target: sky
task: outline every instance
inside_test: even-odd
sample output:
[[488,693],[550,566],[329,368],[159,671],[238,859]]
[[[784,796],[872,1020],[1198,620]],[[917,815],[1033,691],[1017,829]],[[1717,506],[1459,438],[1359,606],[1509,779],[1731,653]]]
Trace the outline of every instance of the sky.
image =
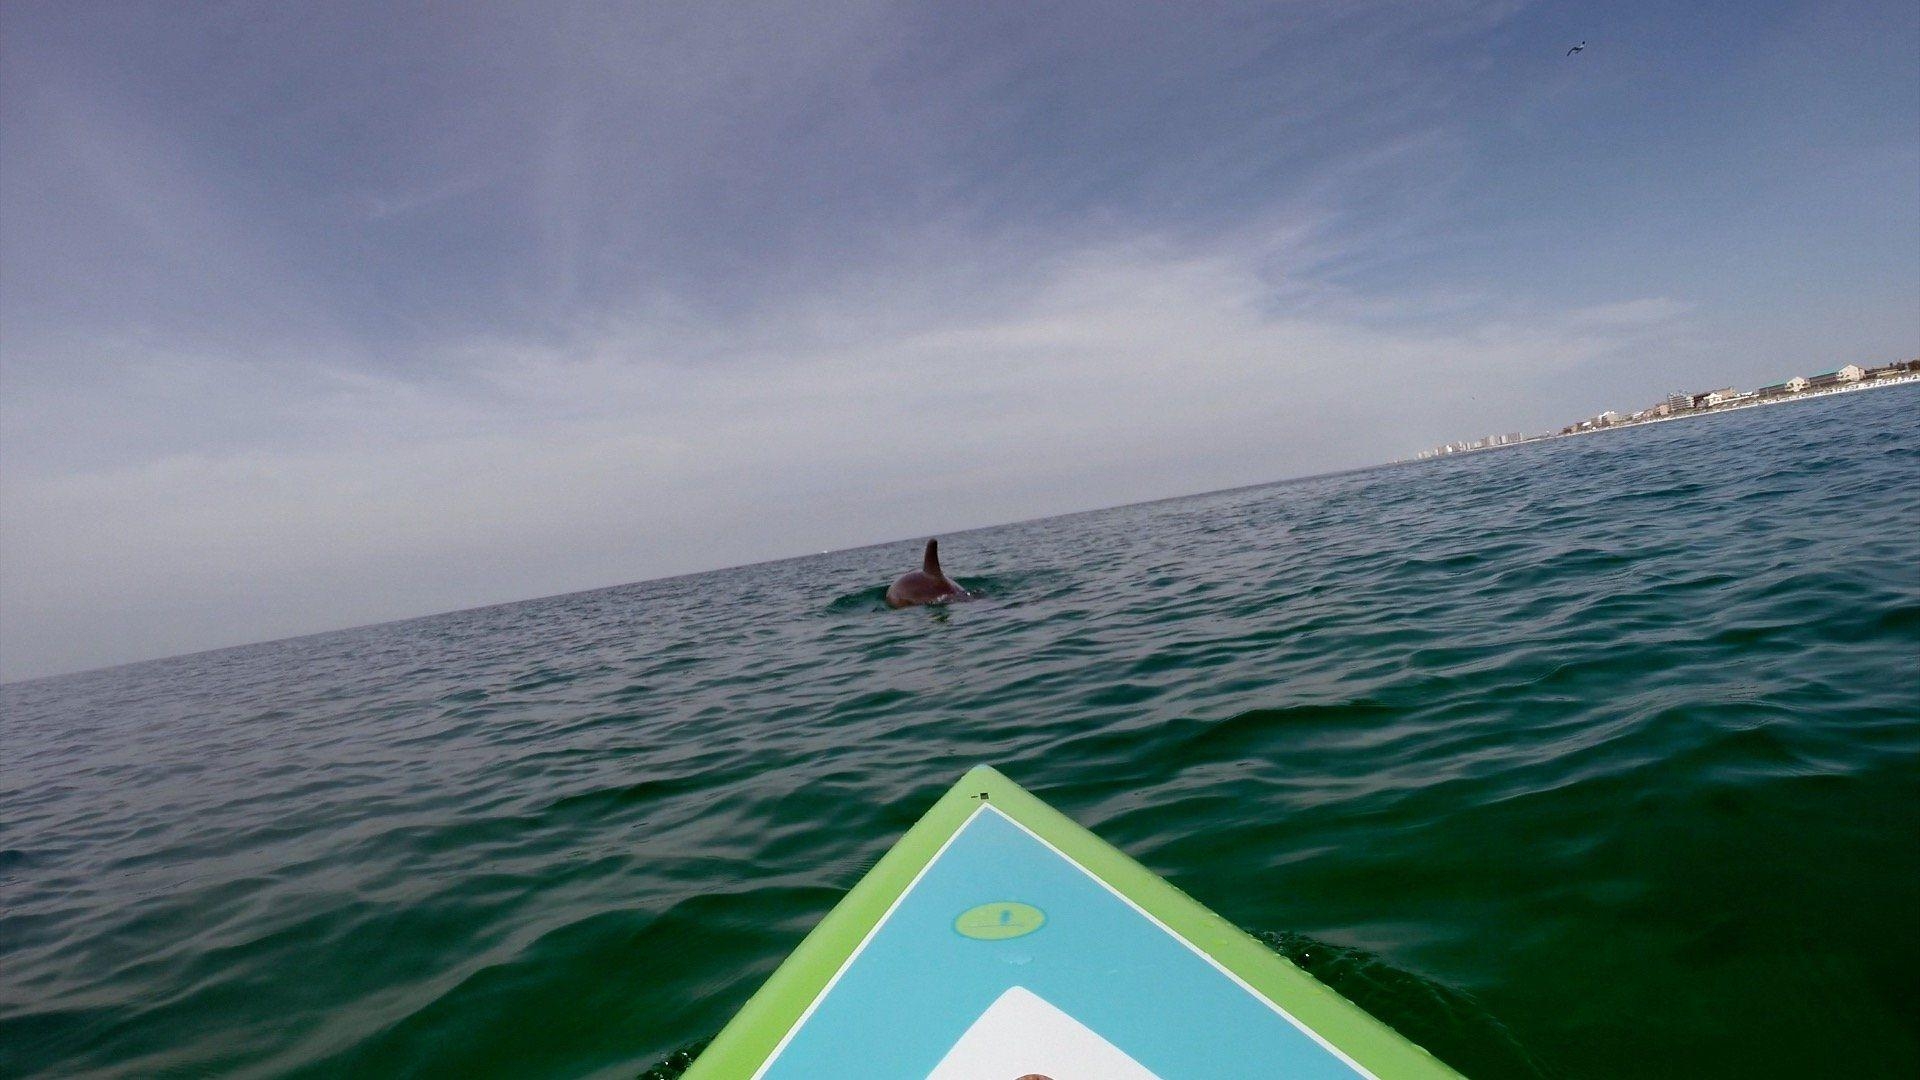
[[1697,391],[1920,354],[1920,4],[1473,2],[774,4],[95,3],[0,1],[0,678],[6,680],[1394,460],[1448,439],[1537,429]]

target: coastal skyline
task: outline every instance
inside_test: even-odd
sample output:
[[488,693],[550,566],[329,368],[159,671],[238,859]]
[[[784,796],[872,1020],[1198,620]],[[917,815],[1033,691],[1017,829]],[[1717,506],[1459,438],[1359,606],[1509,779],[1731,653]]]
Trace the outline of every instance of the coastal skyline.
[[1909,356],[1920,333],[1919,12],[1909,3],[1629,6],[1581,14],[1524,3],[1314,5],[1193,13],[1131,7],[764,6],[733,12],[479,6],[457,21],[425,9],[8,5],[0,21],[0,679],[7,680],[1374,463],[1467,430],[1540,429],[1670,384],[1760,385],[1814,357]]
[[1698,393],[1672,392],[1646,408],[1629,413],[1611,409],[1566,425],[1556,432],[1495,434],[1472,440],[1457,440],[1421,451],[1412,460],[1426,460],[1458,453],[1509,447],[1531,442],[1754,406],[1814,399],[1832,393],[1908,384],[1920,380],[1920,358],[1892,362],[1867,368],[1854,362],[1814,376],[1795,376],[1747,391],[1730,386]]

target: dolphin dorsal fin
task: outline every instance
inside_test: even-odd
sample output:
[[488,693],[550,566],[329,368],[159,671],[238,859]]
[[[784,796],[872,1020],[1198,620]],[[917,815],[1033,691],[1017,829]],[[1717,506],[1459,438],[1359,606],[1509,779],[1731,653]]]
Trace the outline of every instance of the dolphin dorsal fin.
[[929,575],[937,577],[943,576],[938,557],[937,539],[928,539],[923,558],[923,572]]

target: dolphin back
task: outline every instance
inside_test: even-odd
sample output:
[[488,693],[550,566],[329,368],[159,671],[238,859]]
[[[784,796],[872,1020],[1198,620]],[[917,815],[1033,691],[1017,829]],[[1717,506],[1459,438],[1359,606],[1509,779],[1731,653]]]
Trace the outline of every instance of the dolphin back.
[[886,592],[885,601],[890,607],[902,607],[922,604],[974,599],[973,594],[945,576],[938,560],[937,540],[930,539],[925,548],[922,569],[905,574],[895,581]]

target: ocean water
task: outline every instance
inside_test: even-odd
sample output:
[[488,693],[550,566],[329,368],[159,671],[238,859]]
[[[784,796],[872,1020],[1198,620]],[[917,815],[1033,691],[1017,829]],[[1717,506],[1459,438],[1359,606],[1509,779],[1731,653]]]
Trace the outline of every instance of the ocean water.
[[0,1076],[665,1076],[712,1035],[834,901],[968,765],[988,761],[1473,1076],[1920,1076],[1920,393],[1902,387],[1430,462],[1251,488],[943,536],[947,569],[989,599],[944,610],[885,610],[884,585],[917,561],[917,540],[0,687]]

